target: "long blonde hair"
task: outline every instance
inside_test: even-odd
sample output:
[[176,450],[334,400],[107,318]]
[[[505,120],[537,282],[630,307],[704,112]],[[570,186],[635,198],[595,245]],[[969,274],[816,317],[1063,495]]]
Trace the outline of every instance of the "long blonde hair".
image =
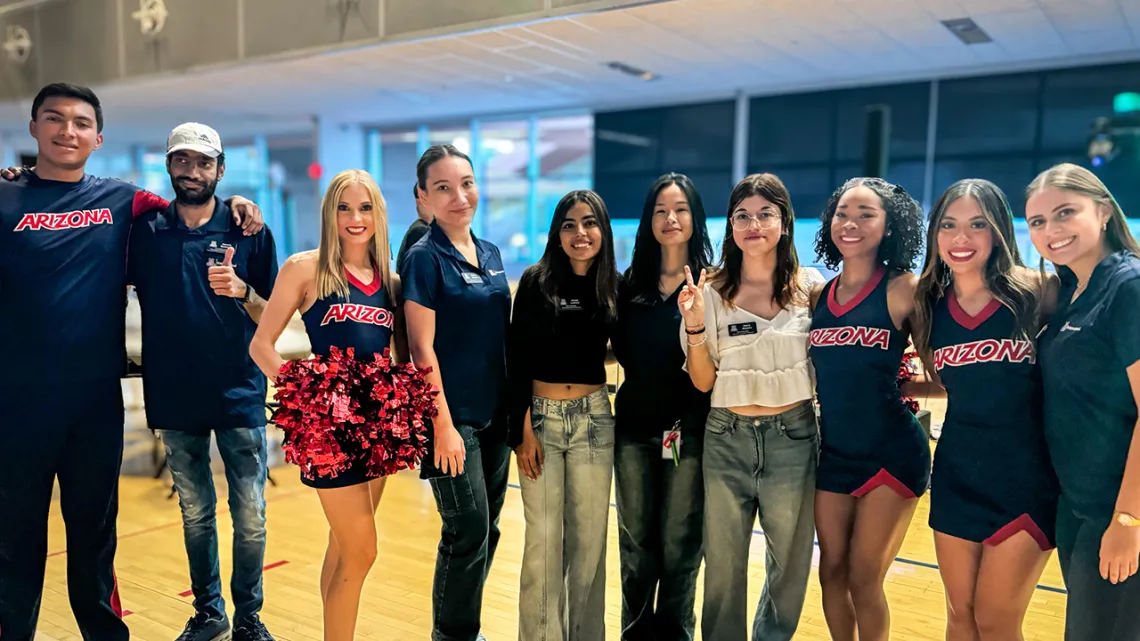
[[342,256],[338,225],[338,206],[344,192],[350,185],[359,184],[367,190],[373,207],[372,211],[374,232],[369,252],[370,256],[390,299],[394,300],[395,295],[391,278],[386,204],[378,186],[371,176],[363,170],[349,169],[336,174],[331,180],[322,200],[321,211],[321,231],[318,252],[318,260],[316,281],[317,297],[322,298],[336,294],[347,300],[350,291]]

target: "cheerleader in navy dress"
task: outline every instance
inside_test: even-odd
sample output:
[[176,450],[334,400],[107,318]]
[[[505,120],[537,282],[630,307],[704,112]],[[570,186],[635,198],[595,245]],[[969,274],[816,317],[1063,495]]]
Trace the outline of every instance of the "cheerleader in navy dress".
[[[328,356],[334,347],[343,353],[352,347],[356,359],[369,361],[392,345],[394,359],[407,364],[407,343],[400,304],[401,282],[390,270],[385,202],[373,178],[362,170],[345,170],[332,178],[321,205],[321,237],[318,249],[294,254],[284,263],[250,346],[251,356],[271,380],[302,386],[310,382],[297,382],[275,345],[292,317],[300,310],[314,357]],[[377,447],[385,447],[391,454],[393,445],[369,441],[366,448],[356,439],[349,448],[354,424],[333,426],[332,438],[349,459],[347,469],[327,464],[333,457],[327,437],[330,426],[306,424],[311,418],[306,413],[291,426],[290,438],[309,430],[322,430],[320,439],[292,438],[288,440],[298,459],[314,465],[313,470],[302,469],[301,482],[317,490],[330,530],[320,583],[324,614],[324,640],[349,641],[354,638],[362,587],[377,556],[375,514],[387,478],[368,466],[366,456]]]
[[820,552],[819,574],[825,618],[833,640],[886,639],[890,631],[890,614],[883,586],[888,569],[900,549],[919,497],[927,490],[931,457],[926,435],[903,398],[897,380],[909,337],[908,320],[913,312],[917,276],[911,272],[922,248],[922,207],[901,188],[877,178],[855,178],[838,188],[825,207],[815,247],[825,266],[841,273],[813,293],[813,314],[809,342],[820,412],[821,449],[816,473],[815,520]]
[[996,298],[974,317],[963,310],[952,289],[934,307],[930,337],[933,365],[948,397],[947,411],[934,460],[929,525],[935,531],[972,542],[995,546],[1021,531],[1026,531],[1043,551],[1053,549],[1058,487],[1044,440],[1042,380],[1033,342],[1015,336],[1015,315]]
[[880,266],[862,291],[842,306],[837,301],[835,292],[838,276],[826,285],[814,312],[810,337],[811,356],[817,377],[817,395],[820,403],[822,441],[816,484],[818,490],[861,497],[878,487],[886,485],[902,498],[916,498],[927,490],[930,474],[930,450],[922,427],[904,402],[897,382],[899,369],[908,341],[908,333],[895,327],[887,303],[888,271]]
[[937,201],[930,217],[927,256],[915,298],[914,343],[925,364],[927,383],[907,383],[907,392],[925,387],[929,395],[947,394],[948,406],[934,461],[929,519],[947,603],[947,639],[1021,639],[1024,614],[1053,547],[1058,489],[1044,439],[1043,384],[1034,337],[1053,304],[1054,280],[1024,266],[1018,251],[1012,213],[1004,194],[991,182],[969,178],[952,185]]
[[[314,356],[328,356],[332,346],[342,351],[352,348],[356,359],[372,360],[374,354],[381,354],[391,345],[396,309],[387,291],[382,285],[379,270],[374,270],[373,279],[365,284],[345,270],[350,290],[349,296],[332,295],[317,300],[301,314]],[[303,474],[300,481],[307,486],[317,488],[339,488],[366,482],[381,476],[378,472],[369,472],[366,457],[358,457],[353,460],[349,469],[331,478],[322,478]]]

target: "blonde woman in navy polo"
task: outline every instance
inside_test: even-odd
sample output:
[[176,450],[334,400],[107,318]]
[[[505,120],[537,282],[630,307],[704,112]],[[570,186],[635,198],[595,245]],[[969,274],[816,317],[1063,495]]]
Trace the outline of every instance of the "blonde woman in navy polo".
[[417,179],[423,205],[433,217],[429,232],[408,249],[400,268],[404,283],[410,348],[416,366],[431,369],[426,379],[439,388],[438,415],[428,434],[428,452],[420,474],[431,483],[443,524],[433,586],[433,641],[473,641],[480,637],[480,616],[484,583],[499,537],[497,521],[504,501],[510,461],[506,438],[506,336],[511,310],[511,294],[498,247],[473,235],[470,225],[479,204],[479,193],[470,159],[451,145],[429,147],[417,164]]
[[[407,350],[400,299],[400,279],[391,273],[385,200],[368,172],[347,169],[333,177],[322,201],[319,249],[294,254],[284,264],[250,346],[250,354],[268,377],[276,379],[284,360],[274,347],[292,316],[300,310],[314,355],[327,355],[333,345],[343,351],[353,347],[357,358],[368,360],[391,345],[398,361],[407,362]],[[321,575],[320,587],[324,609],[324,640],[329,641],[351,641],[354,637],[362,586],[377,556],[375,514],[387,478],[369,473],[365,460],[355,460],[346,471],[330,479],[302,473],[302,483],[316,489],[331,530]]]
[[1057,309],[1038,343],[1045,393],[1045,435],[1061,491],[1056,532],[1059,559],[1067,590],[1066,641],[1120,641],[1136,639],[1140,628],[1140,579],[1135,576],[1140,559],[1140,439],[1136,439],[1140,389],[1140,248],[1130,232],[1122,210],[1104,184],[1086,168],[1064,163],[1041,173],[1029,186],[1025,212],[1032,242],[1044,258],[1055,264],[1061,283]]

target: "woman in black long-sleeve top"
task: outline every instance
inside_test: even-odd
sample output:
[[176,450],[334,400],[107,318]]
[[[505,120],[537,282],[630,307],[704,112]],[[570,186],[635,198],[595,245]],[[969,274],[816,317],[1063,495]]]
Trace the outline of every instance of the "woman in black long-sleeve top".
[[[684,369],[685,355],[676,338],[681,319],[676,299],[685,282],[685,266],[695,274],[710,266],[712,254],[702,202],[688,176],[667,173],[655,182],[647,195],[636,237],[632,262],[619,288],[618,325],[613,336],[613,349],[626,374],[615,401],[616,431],[615,465],[622,594],[622,640],[691,640],[695,632],[694,600],[702,552],[704,495],[701,462],[704,427],[709,409],[709,395],[696,389]],[[663,441],[676,430],[677,460],[663,449]]]
[[525,270],[517,290],[508,340],[508,373],[511,391],[509,443],[517,454],[526,528],[519,597],[519,638],[558,641],[605,641],[604,604],[606,540],[613,463],[614,425],[606,382],[605,357],[616,309],[617,282],[611,226],[603,201],[594,192],[582,190],[568,193],[555,209],[545,252],[539,263]]

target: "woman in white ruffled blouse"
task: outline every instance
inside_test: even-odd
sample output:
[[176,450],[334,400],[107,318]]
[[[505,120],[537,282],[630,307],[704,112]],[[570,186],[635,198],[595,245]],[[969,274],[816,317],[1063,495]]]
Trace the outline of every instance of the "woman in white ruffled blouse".
[[706,641],[746,638],[748,554],[757,515],[766,538],[766,582],[751,629],[753,641],[779,641],[793,638],[806,594],[814,542],[813,510],[818,442],[817,418],[814,406],[814,379],[807,349],[810,324],[809,291],[824,279],[815,269],[800,268],[793,240],[794,215],[787,189],[775,175],[759,174],[744,178],[730,195],[727,229],[718,270],[694,283],[691,273],[678,301],[683,317],[681,340],[687,354],[686,367],[696,388],[712,392],[711,410],[707,421],[703,455],[705,491],[706,562],[702,635]]

